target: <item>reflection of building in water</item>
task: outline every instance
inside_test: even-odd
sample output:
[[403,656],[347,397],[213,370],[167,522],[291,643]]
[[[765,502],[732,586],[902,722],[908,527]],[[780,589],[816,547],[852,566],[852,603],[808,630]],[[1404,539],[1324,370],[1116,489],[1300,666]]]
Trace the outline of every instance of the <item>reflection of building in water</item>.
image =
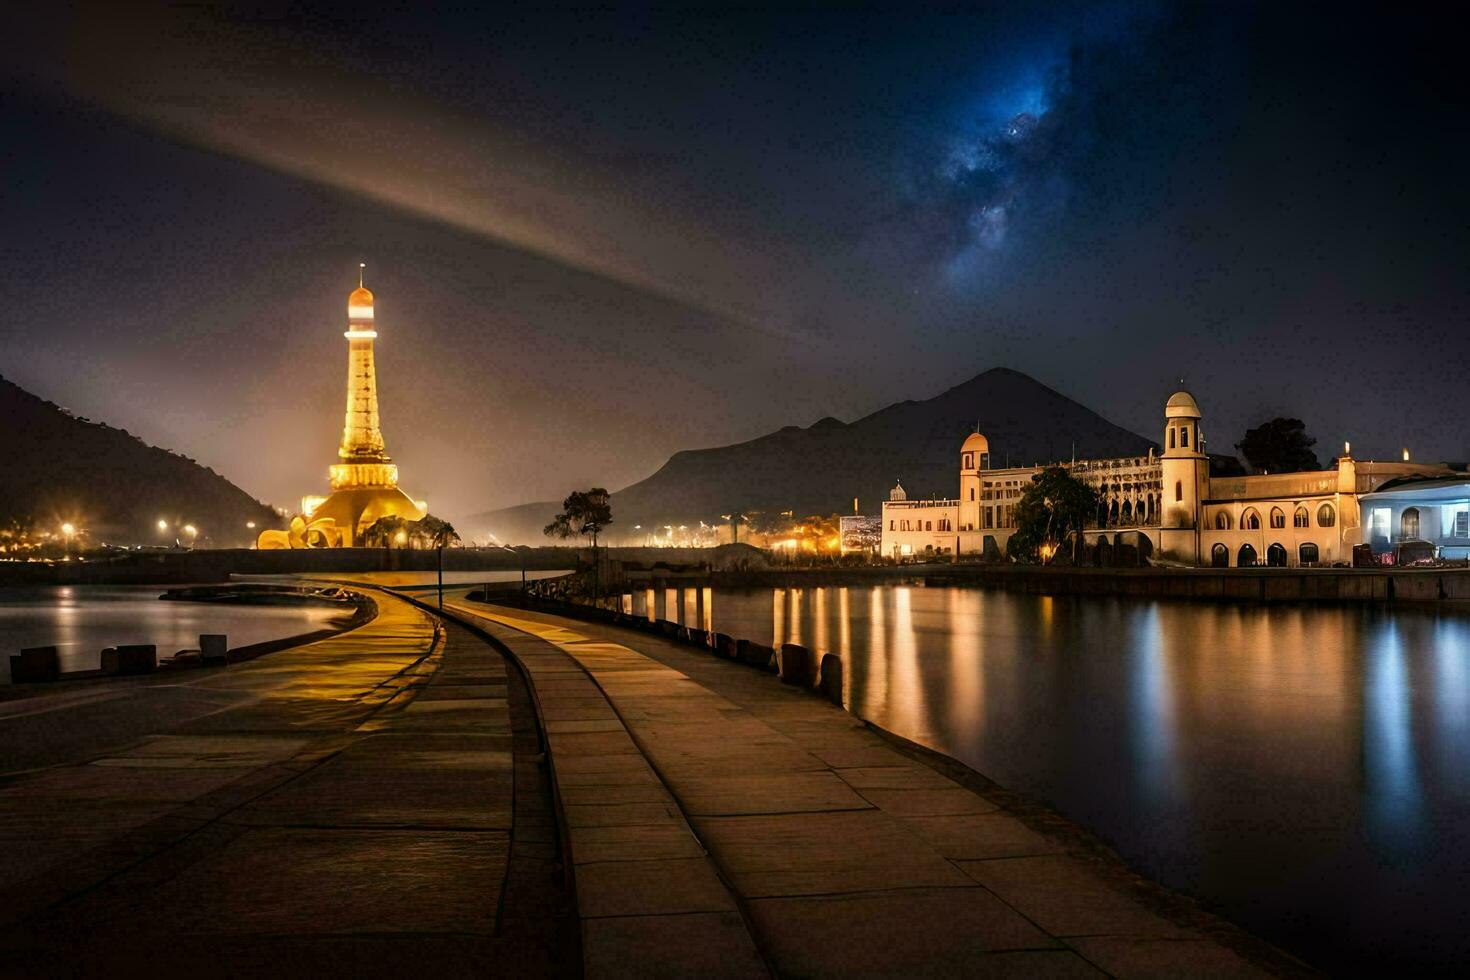
[[293,518],[287,531],[266,530],[259,535],[258,548],[267,549],[361,546],[362,533],[380,518],[392,516],[414,521],[427,515],[427,505],[410,497],[397,486],[398,470],[387,453],[379,422],[374,350],[376,336],[373,294],[363,287],[360,276],[359,286],[348,297],[348,324],[349,356],[345,421],[339,452],[339,462],[329,467],[330,493],[327,497],[307,496],[302,498],[302,513]]
[[[1222,475],[1205,451],[1199,406],[1187,391],[1178,391],[1166,403],[1162,451],[1144,456],[1054,463],[1098,492],[1099,510],[1084,536],[1098,563],[1112,563],[1114,552],[1219,567],[1255,565],[1316,565],[1350,560],[1353,545],[1369,542],[1379,553],[1414,541],[1444,558],[1470,555],[1470,476],[1440,464],[1357,462],[1345,451],[1331,470],[1266,475]],[[1014,509],[1025,489],[1045,466],[992,468],[988,439],[975,432],[960,446],[960,495],[957,499],[910,500],[901,484],[894,486],[881,517],[882,554],[889,557],[971,554],[1000,558],[1015,527]]]

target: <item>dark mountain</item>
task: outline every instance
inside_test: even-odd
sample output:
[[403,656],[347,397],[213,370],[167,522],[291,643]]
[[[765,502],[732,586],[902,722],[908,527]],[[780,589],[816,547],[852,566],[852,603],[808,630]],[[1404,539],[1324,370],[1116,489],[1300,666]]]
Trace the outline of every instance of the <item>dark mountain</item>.
[[[897,403],[849,424],[827,417],[806,428],[790,426],[748,442],[723,447],[678,452],[652,476],[612,495],[616,542],[636,524],[651,526],[674,523],[719,522],[721,513],[794,510],[798,515],[850,513],[855,496],[863,513],[875,514],[896,480],[901,480],[911,498],[951,497],[958,492],[959,446],[977,426],[988,437],[994,467],[1072,458],[1090,458],[1145,454],[1156,443],[1118,426],[1022,373],[997,367],[930,399]],[[559,508],[557,502],[540,502],[482,514],[470,519],[475,534],[487,529],[508,541],[540,541],[542,528]]]
[[88,543],[143,544],[173,544],[174,531],[159,531],[158,521],[196,526],[200,546],[235,547],[251,543],[258,531],[246,527],[252,520],[259,528],[279,526],[280,520],[273,511],[218,474],[188,458],[148,445],[126,431],[78,417],[0,377],[0,416],[3,420],[3,463],[0,467],[0,523],[48,529],[68,521],[85,530]]

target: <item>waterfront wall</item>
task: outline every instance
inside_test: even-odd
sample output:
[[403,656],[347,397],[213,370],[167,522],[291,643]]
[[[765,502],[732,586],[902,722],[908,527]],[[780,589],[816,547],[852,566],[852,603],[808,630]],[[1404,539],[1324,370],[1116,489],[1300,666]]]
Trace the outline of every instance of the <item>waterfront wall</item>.
[[1470,602],[1470,569],[1170,569],[1153,567],[1133,569],[1049,568],[1010,565],[948,564],[819,569],[788,569],[711,575],[710,584],[726,587],[774,588],[900,584],[992,588],[1029,594],[1122,596],[1240,602],[1399,602],[1409,603]]

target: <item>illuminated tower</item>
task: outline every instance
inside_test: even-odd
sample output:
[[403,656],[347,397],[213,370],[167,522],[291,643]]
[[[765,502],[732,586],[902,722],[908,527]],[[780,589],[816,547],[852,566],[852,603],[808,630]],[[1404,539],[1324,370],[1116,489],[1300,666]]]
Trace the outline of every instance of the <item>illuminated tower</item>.
[[355,547],[364,544],[364,532],[381,518],[394,517],[417,522],[428,514],[426,502],[412,499],[398,487],[398,468],[387,454],[380,425],[374,344],[377,337],[373,294],[363,286],[360,266],[359,285],[348,297],[348,329],[344,335],[349,342],[346,410],[337,463],[329,467],[330,491],[327,497],[311,496],[302,497],[302,513],[291,520],[288,530],[266,530],[258,537],[258,548],[279,548]]
[[1201,412],[1190,392],[1179,390],[1167,401],[1165,414],[1164,449],[1160,463],[1163,495],[1160,526],[1160,551],[1164,557],[1191,564],[1198,563],[1201,502],[1209,493],[1209,468],[1199,429]]
[[348,329],[343,336],[349,341],[348,370],[345,421],[339,449],[339,463],[330,467],[330,485],[333,490],[357,487],[394,487],[397,482],[397,469],[386,452],[379,421],[374,344],[376,337],[373,294],[363,286],[360,264],[359,287],[350,294],[348,300]]

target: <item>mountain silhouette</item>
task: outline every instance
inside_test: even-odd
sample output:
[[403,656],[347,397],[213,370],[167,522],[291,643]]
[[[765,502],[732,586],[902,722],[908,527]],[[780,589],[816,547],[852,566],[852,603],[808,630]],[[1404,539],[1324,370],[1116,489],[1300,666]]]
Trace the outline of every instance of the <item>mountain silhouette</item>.
[[[1024,465],[1072,458],[1094,458],[1145,454],[1157,444],[1115,424],[1023,373],[995,367],[928,400],[899,402],[849,424],[827,417],[805,428],[789,426],[750,441],[721,447],[677,452],[656,473],[613,494],[612,541],[637,538],[632,525],[721,523],[721,514],[794,511],[797,515],[851,513],[854,496],[862,513],[877,514],[895,481],[901,480],[910,498],[951,497],[958,493],[959,447],[976,426],[989,440],[993,467]],[[474,535],[487,530],[508,542],[544,543],[541,529],[560,508],[557,501],[526,504],[476,515],[469,521]]]
[[[66,520],[85,530],[88,543],[137,544],[174,544],[176,526],[190,524],[197,528],[199,546],[232,547],[249,545],[261,528],[279,526],[280,520],[273,511],[218,474],[188,458],[147,444],[124,430],[79,417],[0,376],[0,415],[5,421],[5,462],[0,468],[0,524],[53,530]],[[170,523],[167,531],[158,528],[160,519]]]

